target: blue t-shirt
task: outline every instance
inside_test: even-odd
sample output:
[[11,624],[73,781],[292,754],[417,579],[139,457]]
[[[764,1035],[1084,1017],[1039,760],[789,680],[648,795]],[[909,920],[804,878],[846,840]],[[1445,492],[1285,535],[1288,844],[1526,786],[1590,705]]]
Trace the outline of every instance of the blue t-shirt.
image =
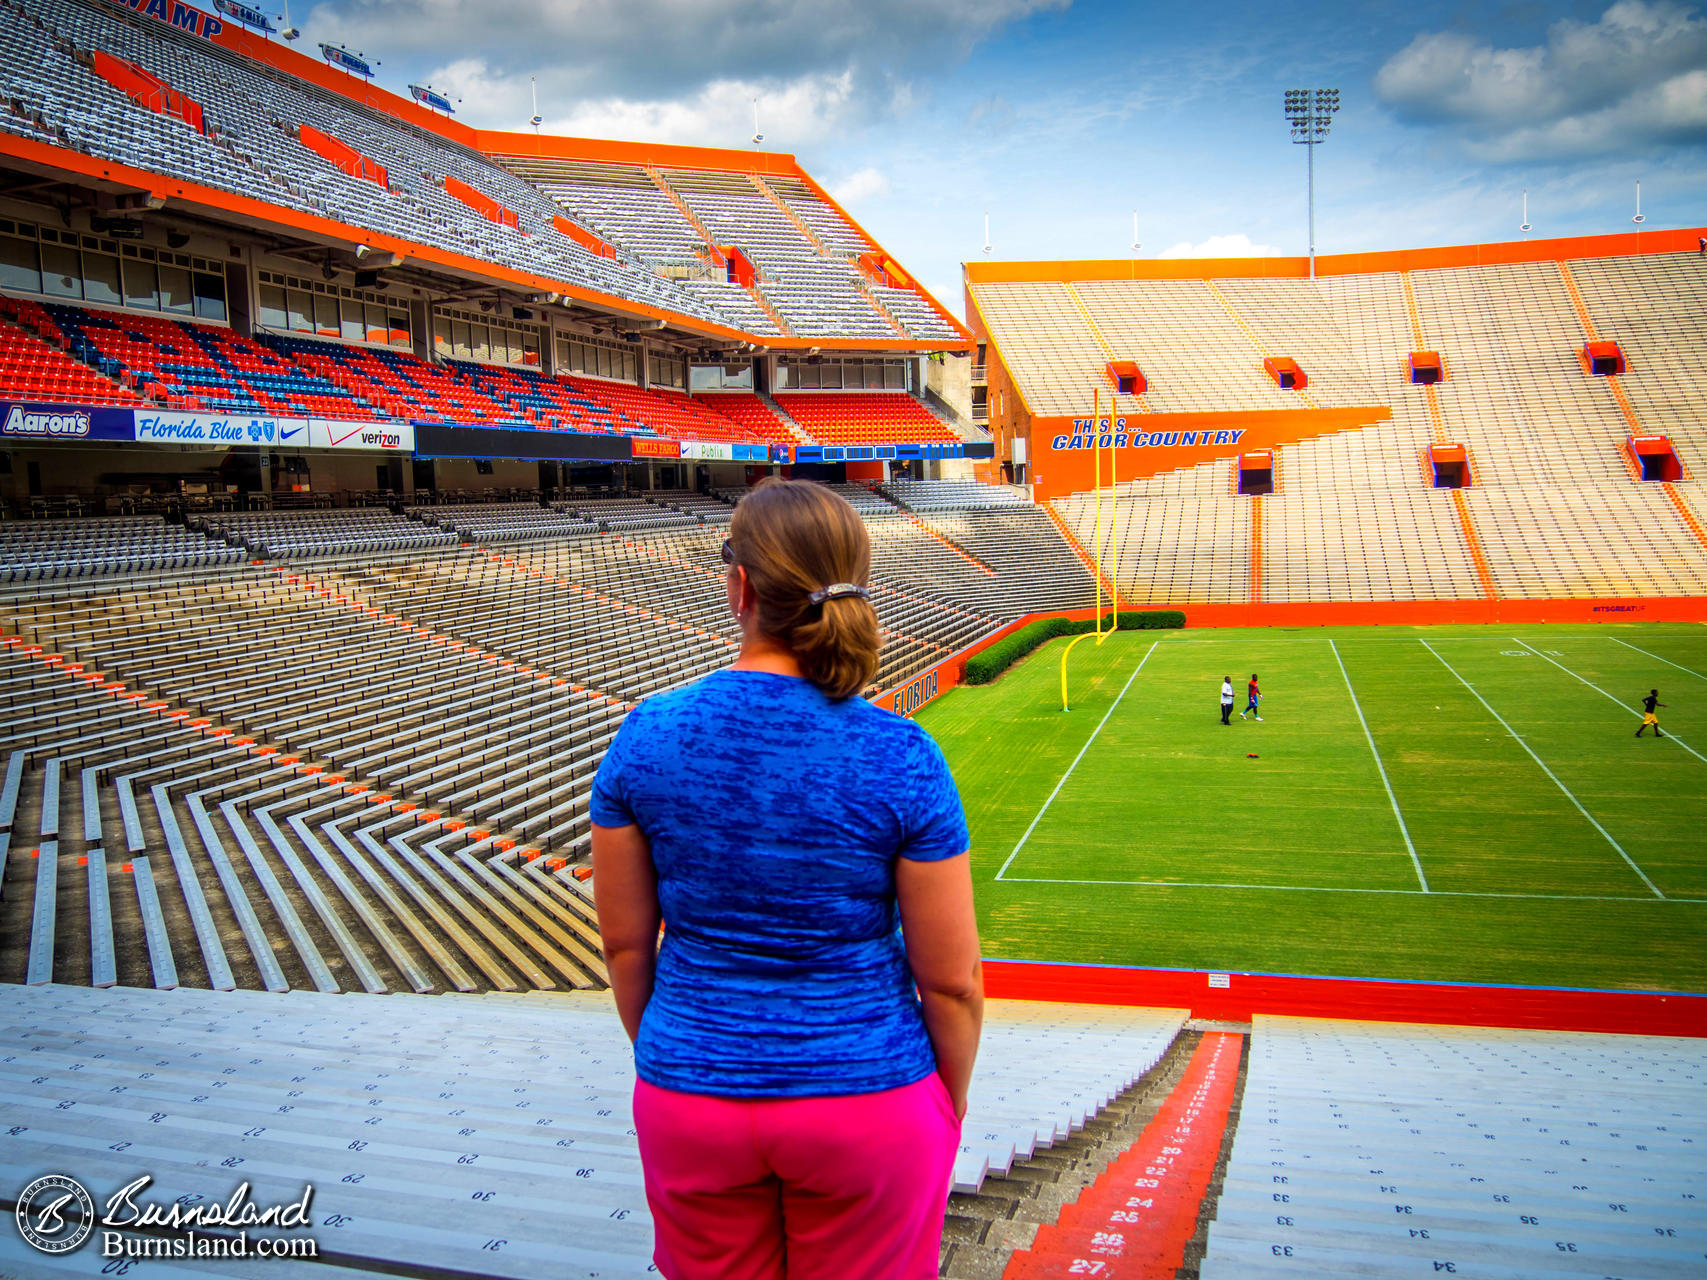
[[739,1097],[807,1097],[873,1092],[913,1084],[936,1069],[901,937],[893,871],[897,856],[928,862],[964,853],[970,841],[957,790],[938,746],[919,726],[857,697],[834,702],[804,678],[726,669],[631,710],[599,769],[591,797],[591,821],[606,828],[636,824],[649,839],[665,928],[654,988],[635,1046],[637,1074],[651,1085],[684,1092]]

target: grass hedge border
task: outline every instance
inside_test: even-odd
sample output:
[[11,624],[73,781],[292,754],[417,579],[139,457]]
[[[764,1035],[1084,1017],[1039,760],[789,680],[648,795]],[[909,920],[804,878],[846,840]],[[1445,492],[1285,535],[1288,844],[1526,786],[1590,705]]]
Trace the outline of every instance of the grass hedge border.
[[[962,683],[977,685],[990,683],[1009,667],[1047,641],[1059,636],[1087,634],[1096,631],[1095,620],[1072,620],[1062,617],[1049,617],[1031,623],[967,659]],[[1177,610],[1120,611],[1116,616],[1116,630],[1172,629],[1185,627],[1185,614]]]

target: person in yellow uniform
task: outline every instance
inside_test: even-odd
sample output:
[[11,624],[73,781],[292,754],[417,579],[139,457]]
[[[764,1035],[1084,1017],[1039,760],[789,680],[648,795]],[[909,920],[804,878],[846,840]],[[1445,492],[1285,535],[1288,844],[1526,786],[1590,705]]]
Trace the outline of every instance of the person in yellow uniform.
[[1634,735],[1639,738],[1648,727],[1652,727],[1657,738],[1665,736],[1660,729],[1657,721],[1656,708],[1667,705],[1658,701],[1657,689],[1651,689],[1650,694],[1642,699],[1644,711],[1642,723]]

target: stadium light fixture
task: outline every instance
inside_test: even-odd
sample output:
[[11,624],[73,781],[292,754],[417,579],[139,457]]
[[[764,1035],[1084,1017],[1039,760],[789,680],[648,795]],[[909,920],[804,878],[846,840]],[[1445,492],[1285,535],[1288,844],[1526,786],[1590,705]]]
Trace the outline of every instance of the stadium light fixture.
[[764,142],[764,136],[759,127],[759,120],[758,99],[756,96],[752,99],[754,130],[751,140],[756,149]]
[[1632,220],[1639,232],[1641,224],[1645,222],[1645,217],[1641,211],[1640,199],[1641,195],[1641,184],[1639,179],[1635,181],[1635,213]]
[[984,212],[984,242],[982,248],[982,252],[987,259],[992,254],[992,245],[990,240],[989,215],[987,211]]
[[287,41],[293,41],[299,38],[301,34],[300,30],[290,23],[288,0],[285,0],[284,11],[279,17],[281,28],[279,34]]
[[1522,220],[1519,229],[1521,233],[1526,235],[1532,229],[1527,212],[1527,188],[1523,189],[1522,200],[1523,211]]
[[1339,91],[1335,89],[1296,89],[1285,91],[1283,102],[1284,114],[1289,126],[1293,143],[1307,147],[1307,196],[1309,239],[1310,277],[1315,278],[1314,210],[1313,191],[1313,155],[1315,146],[1325,141],[1330,131],[1332,117],[1339,109]]
[[1138,225],[1138,214],[1135,209],[1132,216],[1133,220],[1133,238],[1131,244],[1132,253],[1136,257],[1142,246],[1139,238]]
[[530,122],[536,134],[538,133],[543,119],[537,108],[537,85],[535,76],[530,76],[530,89],[532,101],[532,113],[530,117]]

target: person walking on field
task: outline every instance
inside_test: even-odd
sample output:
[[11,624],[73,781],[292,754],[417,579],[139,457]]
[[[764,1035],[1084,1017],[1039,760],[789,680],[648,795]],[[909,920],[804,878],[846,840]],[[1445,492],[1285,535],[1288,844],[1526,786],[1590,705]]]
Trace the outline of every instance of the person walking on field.
[[1261,696],[1257,674],[1253,673],[1248,683],[1248,701],[1246,709],[1240,713],[1242,721],[1249,714],[1254,714],[1257,721],[1262,723],[1259,707]]
[[814,482],[765,479],[738,503],[723,547],[728,605],[742,632],[736,662],[688,686],[649,698],[631,710],[597,772],[590,801],[593,882],[613,997],[636,1057],[633,1113],[660,1274],[676,1280],[933,1280],[982,1018],[982,983],[965,814],[941,750],[923,728],[860,697],[877,671],[880,631],[867,591],[871,555],[865,523],[844,499]]
[[1641,700],[1644,708],[1643,722],[1634,735],[1639,738],[1643,735],[1644,730],[1651,726],[1656,737],[1666,736],[1660,730],[1655,709],[1667,705],[1658,701],[1657,689],[1651,689],[1649,694]]
[[1230,716],[1235,704],[1234,688],[1229,675],[1224,677],[1220,695],[1221,715],[1221,724],[1230,726]]

